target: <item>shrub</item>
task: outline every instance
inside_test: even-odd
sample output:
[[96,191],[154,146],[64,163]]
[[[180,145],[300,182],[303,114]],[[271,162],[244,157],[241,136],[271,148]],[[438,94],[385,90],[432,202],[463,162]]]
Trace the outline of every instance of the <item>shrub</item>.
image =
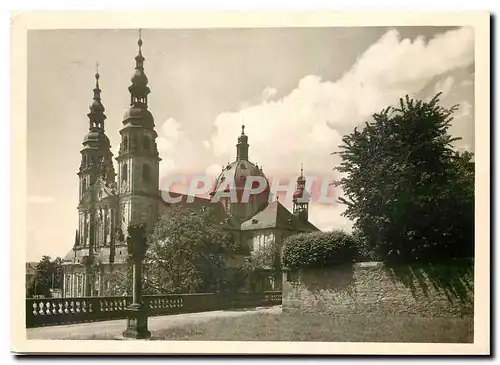
[[358,255],[357,240],[350,234],[340,230],[336,230],[329,232],[318,232],[295,235],[287,238],[284,245],[283,252],[283,265],[289,269],[312,268],[323,268],[345,263],[352,263]]

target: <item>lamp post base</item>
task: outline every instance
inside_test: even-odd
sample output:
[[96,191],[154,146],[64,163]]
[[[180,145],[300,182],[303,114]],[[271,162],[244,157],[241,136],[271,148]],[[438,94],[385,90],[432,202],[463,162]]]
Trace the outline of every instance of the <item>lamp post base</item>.
[[126,308],[127,316],[127,325],[126,329],[122,334],[124,338],[137,339],[147,339],[151,338],[151,334],[148,328],[148,318],[147,313],[144,307],[140,304],[135,304],[135,303]]

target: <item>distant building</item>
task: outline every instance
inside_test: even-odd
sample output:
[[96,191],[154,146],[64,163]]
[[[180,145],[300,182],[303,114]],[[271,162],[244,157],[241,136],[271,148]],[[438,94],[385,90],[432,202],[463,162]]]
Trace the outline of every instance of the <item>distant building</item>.
[[[138,39],[139,49],[129,91],[131,96],[130,105],[123,118],[123,127],[119,132],[121,136],[120,148],[116,159],[118,169],[115,173],[110,143],[104,129],[105,109],[100,98],[99,73],[95,75],[96,85],[93,91],[94,95],[89,114],[89,131],[84,138],[79,171],[79,200],[78,209],[79,221],[73,247],[64,258],[64,283],[63,296],[68,297],[117,295],[110,280],[111,275],[125,268],[127,249],[125,237],[129,224],[145,223],[149,230],[153,229],[160,215],[168,214],[173,206],[162,199],[163,192],[159,189],[159,166],[160,158],[156,141],[157,135],[153,116],[148,109],[148,79],[144,71],[144,58],[142,54],[142,40]],[[288,211],[278,200],[269,204],[269,186],[261,194],[252,196],[249,202],[233,202],[223,199],[218,203],[211,203],[209,199],[195,197],[193,203],[187,203],[187,195],[177,194],[183,198],[179,206],[196,207],[210,206],[214,207],[229,230],[233,231],[235,239],[247,244],[250,252],[261,246],[268,244],[282,245],[284,239],[293,234],[318,230],[308,219],[308,203],[300,200],[305,194],[305,179],[301,171],[294,197],[293,213]],[[262,168],[249,161],[249,144],[243,128],[237,142],[237,159],[225,167],[216,181],[214,194],[225,185],[224,180],[233,179],[237,193],[241,194],[247,176],[265,176]],[[271,287],[263,285],[261,289],[271,289],[278,284],[270,282]],[[97,271],[90,271],[91,266]]]

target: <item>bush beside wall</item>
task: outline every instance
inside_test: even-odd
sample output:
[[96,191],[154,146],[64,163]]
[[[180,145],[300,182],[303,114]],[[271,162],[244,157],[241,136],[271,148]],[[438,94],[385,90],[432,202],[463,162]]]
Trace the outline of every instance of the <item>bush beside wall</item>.
[[324,268],[333,266],[344,263],[350,263],[354,262],[358,255],[357,241],[352,234],[339,230],[335,230],[328,232],[320,232],[305,233],[291,236],[287,238],[283,249],[282,260],[284,266],[291,269],[306,269]]
[[474,268],[472,260],[454,260],[444,264],[427,264],[390,266],[379,262],[348,264],[326,269],[306,269],[284,273],[283,282],[283,311],[297,311],[310,314],[347,315],[414,315],[428,317],[450,317],[473,316],[474,304]]

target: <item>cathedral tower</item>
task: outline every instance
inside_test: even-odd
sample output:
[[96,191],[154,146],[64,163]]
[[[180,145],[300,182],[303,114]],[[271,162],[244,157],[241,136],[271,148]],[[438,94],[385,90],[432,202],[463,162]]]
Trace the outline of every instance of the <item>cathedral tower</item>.
[[94,90],[93,88],[94,96],[88,115],[89,121],[89,131],[85,137],[83,143],[83,148],[81,151],[81,162],[78,174],[79,178],[79,206],[78,204],[79,218],[78,242],[75,242],[77,246],[89,248],[90,256],[95,243],[95,236],[92,231],[95,224],[90,223],[95,221],[93,215],[97,198],[95,194],[94,186],[99,178],[107,184],[113,184],[115,180],[115,173],[112,160],[113,156],[109,139],[105,134],[104,123],[106,117],[104,113],[105,109],[101,101],[101,90],[99,87],[99,79],[100,75],[97,71],[95,75],[96,83]]
[[144,71],[144,58],[142,54],[142,40],[139,35],[138,47],[139,46],[138,54],[135,58],[136,64],[135,71],[131,79],[132,84],[128,87],[131,96],[130,107],[126,112],[123,119],[123,127],[120,131],[121,141],[119,153],[116,159],[118,163],[118,181],[120,218],[121,230],[126,236],[128,225],[133,224],[145,223],[148,231],[152,230],[158,219],[158,205],[160,200],[159,187],[159,164],[160,160],[156,142],[157,134],[155,130],[154,118],[148,108],[148,95],[150,91],[148,84],[148,79]]

